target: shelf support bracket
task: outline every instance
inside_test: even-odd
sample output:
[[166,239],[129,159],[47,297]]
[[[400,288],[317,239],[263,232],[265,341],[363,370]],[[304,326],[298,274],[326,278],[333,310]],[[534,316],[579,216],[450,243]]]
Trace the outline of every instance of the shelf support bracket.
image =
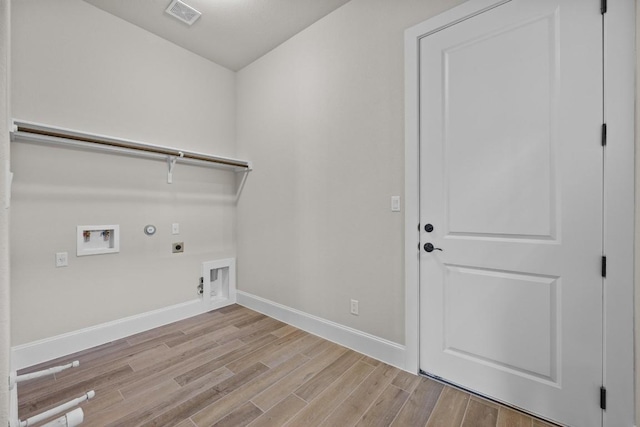
[[239,184],[238,183],[236,194],[236,203],[239,199],[247,179],[250,170],[251,169],[240,172],[242,173],[242,177]]
[[[172,184],[173,182],[173,171],[178,158],[177,156],[169,156],[167,157],[168,169],[168,173],[167,180],[168,184]],[[179,158],[183,158],[184,157],[184,153],[180,151],[179,154]]]

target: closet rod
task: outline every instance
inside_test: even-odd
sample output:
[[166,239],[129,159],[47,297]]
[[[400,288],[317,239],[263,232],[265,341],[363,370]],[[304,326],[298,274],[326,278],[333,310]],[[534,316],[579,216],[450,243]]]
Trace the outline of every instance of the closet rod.
[[166,157],[174,159],[178,159],[182,162],[199,164],[208,163],[230,168],[239,171],[248,171],[252,169],[251,162],[237,159],[212,155],[134,141],[87,133],[14,119],[13,124],[12,138],[42,142],[46,142],[91,148],[92,145],[110,151],[126,152],[130,151],[140,152],[135,154],[143,155],[147,154],[151,157]]

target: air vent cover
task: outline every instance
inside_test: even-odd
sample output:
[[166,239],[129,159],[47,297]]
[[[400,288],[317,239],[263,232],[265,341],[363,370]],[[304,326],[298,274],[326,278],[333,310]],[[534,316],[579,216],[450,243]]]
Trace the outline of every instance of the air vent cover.
[[173,0],[170,4],[166,10],[168,14],[173,16],[186,24],[191,25],[201,16],[201,13],[192,7],[179,0]]

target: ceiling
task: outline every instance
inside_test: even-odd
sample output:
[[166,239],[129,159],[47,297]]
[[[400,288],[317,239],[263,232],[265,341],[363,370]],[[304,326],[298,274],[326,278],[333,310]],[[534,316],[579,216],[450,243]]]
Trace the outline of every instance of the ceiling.
[[191,27],[164,12],[172,0],[84,0],[103,10],[229,69],[238,70],[249,64],[291,37],[349,1],[350,0],[182,0],[203,14]]

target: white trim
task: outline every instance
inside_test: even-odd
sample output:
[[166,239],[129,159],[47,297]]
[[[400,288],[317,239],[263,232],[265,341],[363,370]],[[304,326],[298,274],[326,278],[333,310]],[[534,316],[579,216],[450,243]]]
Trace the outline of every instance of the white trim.
[[328,340],[339,344],[398,368],[405,369],[405,347],[396,343],[365,333],[283,305],[242,291],[237,291],[237,303],[251,309]]
[[604,289],[604,384],[607,389],[607,409],[604,413],[604,426],[630,426],[634,424],[634,288],[634,241],[635,183],[634,179],[635,73],[635,0],[621,0],[609,3],[608,12],[604,15],[605,29],[605,59],[604,80],[605,86],[604,113],[607,126],[607,146],[605,152],[605,190],[604,225],[605,232],[604,249],[608,265]]
[[418,111],[419,107],[418,84],[419,73],[418,50],[416,43],[418,35],[411,29],[405,32],[405,251],[405,340],[406,352],[405,369],[417,374],[419,370],[419,238],[419,171],[419,140]]
[[12,370],[17,370],[100,345],[138,333],[191,317],[235,303],[230,297],[227,301],[218,301],[213,305],[206,304],[200,299],[195,300],[128,317],[29,343],[12,347]]
[[229,299],[236,302],[236,263],[235,258],[228,258],[219,260],[203,262],[202,265],[202,277],[204,278],[208,276],[211,270],[221,270],[219,279],[221,283],[220,284],[219,295],[214,298],[211,298],[211,282],[208,280],[204,280],[203,293],[202,297],[206,303],[213,307],[221,301]]
[[[609,427],[634,425],[634,336],[633,332],[634,240],[635,183],[634,179],[635,71],[635,0],[621,0],[610,4],[605,19],[605,114],[608,131],[605,165],[607,175],[605,185],[605,249],[608,261],[608,269],[604,294],[605,338],[604,377],[608,398],[607,409],[604,413],[604,425]],[[405,270],[406,305],[405,310],[406,350],[406,369],[414,372],[418,371],[419,349],[419,260],[414,255],[419,242],[416,227],[419,221],[419,169],[417,163],[419,156],[418,103],[417,99],[418,79],[418,52],[419,38],[487,9],[506,2],[505,0],[469,0],[461,5],[406,30],[405,35]]]

